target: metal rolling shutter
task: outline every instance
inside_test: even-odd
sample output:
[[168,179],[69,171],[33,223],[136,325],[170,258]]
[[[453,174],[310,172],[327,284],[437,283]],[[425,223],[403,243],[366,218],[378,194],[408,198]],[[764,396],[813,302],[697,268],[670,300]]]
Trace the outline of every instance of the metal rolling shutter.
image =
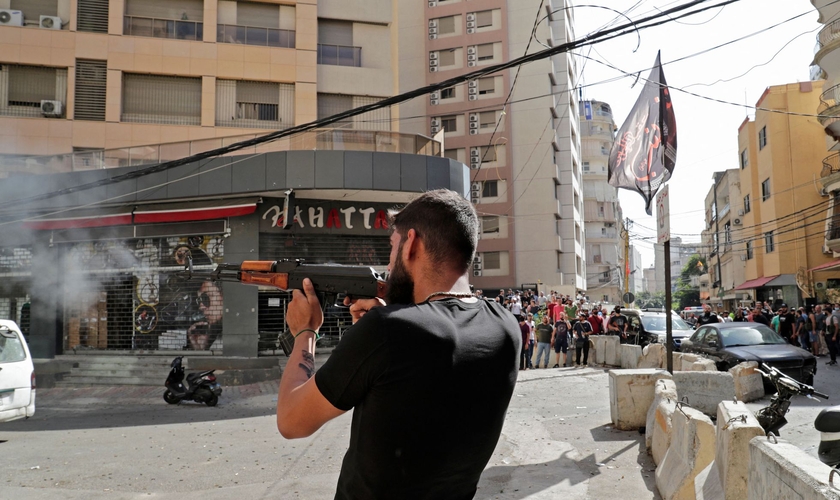
[[108,33],[109,4],[109,0],[77,0],[77,31],[83,32]]
[[107,77],[107,61],[81,60],[76,60],[74,111],[74,118],[78,120],[105,121],[105,112]]

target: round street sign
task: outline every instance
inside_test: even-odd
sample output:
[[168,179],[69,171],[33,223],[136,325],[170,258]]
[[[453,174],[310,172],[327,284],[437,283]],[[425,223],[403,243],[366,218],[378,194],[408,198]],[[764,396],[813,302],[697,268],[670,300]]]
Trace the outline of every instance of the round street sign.
[[635,297],[633,293],[632,292],[628,292],[623,295],[623,301],[626,303],[632,303],[635,301]]

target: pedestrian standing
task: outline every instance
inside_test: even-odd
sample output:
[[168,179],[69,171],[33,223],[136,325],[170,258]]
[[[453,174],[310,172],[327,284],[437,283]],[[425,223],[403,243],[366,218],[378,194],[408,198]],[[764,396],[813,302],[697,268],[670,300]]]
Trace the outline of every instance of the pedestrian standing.
[[585,315],[582,312],[579,319],[572,327],[576,350],[575,357],[575,367],[581,367],[581,353],[583,356],[583,365],[584,367],[588,366],[589,342],[589,337],[592,331],[590,323],[586,319]]
[[825,356],[828,350],[827,348],[825,336],[826,330],[826,320],[827,316],[823,311],[822,305],[816,305],[814,314],[816,337],[816,346],[814,349],[815,356]]
[[549,317],[545,316],[540,324],[536,326],[537,346],[537,351],[535,363],[535,368],[540,368],[540,361],[544,356],[544,361],[543,368],[548,368],[550,356],[549,350],[551,345],[554,329],[549,321]]
[[530,337],[530,329],[526,322],[526,317],[523,316],[519,318],[520,331],[522,340],[522,345],[520,357],[520,365],[519,369],[520,371],[528,369],[530,363],[527,356],[528,350],[528,345]]
[[829,334],[827,334],[826,338],[831,356],[831,361],[827,364],[832,365],[837,365],[837,355],[840,350],[840,342],[837,340],[840,339],[840,304],[834,304],[832,314],[830,318],[828,329]]
[[535,335],[535,326],[534,318],[532,314],[527,315],[526,323],[529,327],[530,331],[527,356],[526,360],[527,364],[527,368],[533,368],[532,359],[534,351],[536,338]]
[[563,356],[563,367],[567,366],[566,356],[568,349],[571,324],[567,321],[564,312],[554,326],[554,332],[552,342],[556,355],[556,362],[553,368],[560,368],[559,364],[561,353]]

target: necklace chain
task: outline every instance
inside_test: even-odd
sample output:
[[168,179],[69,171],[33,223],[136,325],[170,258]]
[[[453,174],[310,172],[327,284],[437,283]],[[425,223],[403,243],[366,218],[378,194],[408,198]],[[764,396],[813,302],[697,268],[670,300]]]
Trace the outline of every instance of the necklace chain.
[[475,296],[472,293],[462,292],[461,293],[457,292],[446,292],[442,291],[440,292],[436,292],[432,293],[425,298],[423,302],[428,302],[432,297],[439,296],[459,298],[470,298]]

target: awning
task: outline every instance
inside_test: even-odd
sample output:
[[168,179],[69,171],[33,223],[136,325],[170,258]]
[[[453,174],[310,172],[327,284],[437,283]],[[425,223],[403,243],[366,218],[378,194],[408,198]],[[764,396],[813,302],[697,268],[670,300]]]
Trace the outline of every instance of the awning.
[[790,286],[796,286],[796,278],[794,274],[783,274],[778,276],[766,284],[765,286],[769,287]]
[[256,212],[257,199],[247,200],[237,199],[237,200],[197,202],[182,205],[170,204],[155,206],[140,206],[134,212],[134,223],[138,224],[153,223],[187,222],[204,220],[217,219],[247,215]]
[[836,260],[820,265],[810,269],[810,271],[825,271],[833,269],[840,268],[840,259],[836,259]]
[[765,286],[769,282],[776,278],[778,275],[772,276],[759,278],[747,281],[736,287],[735,286],[735,290],[744,290],[757,288]]
[[36,230],[58,230],[96,228],[140,224],[191,222],[219,219],[247,215],[256,212],[258,198],[240,199],[208,200],[192,202],[166,203],[143,205],[127,205],[115,207],[102,207],[94,209],[69,209],[34,217],[23,222],[24,228]]

